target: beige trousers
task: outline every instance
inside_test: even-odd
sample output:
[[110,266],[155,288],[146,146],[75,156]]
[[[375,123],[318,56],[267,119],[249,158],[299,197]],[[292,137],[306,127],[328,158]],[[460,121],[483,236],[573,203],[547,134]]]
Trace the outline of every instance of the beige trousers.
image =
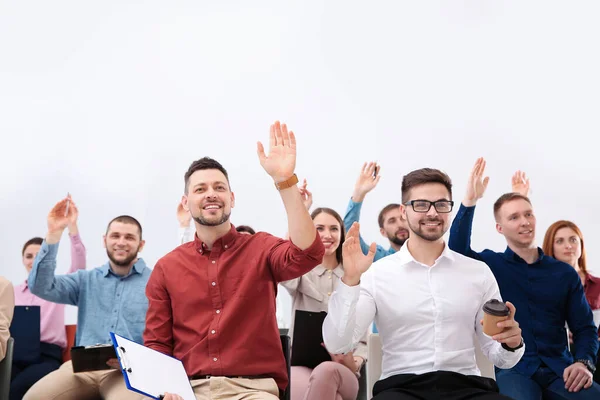
[[196,399],[201,400],[279,400],[279,390],[273,378],[258,379],[230,378],[224,377],[212,377],[208,379],[192,380],[191,383]]
[[72,361],[67,361],[57,370],[47,375],[30,388],[23,400],[95,400],[99,399],[108,400],[141,400],[143,396],[128,390],[121,372],[117,370],[109,370],[88,372],[74,373],[72,367]]

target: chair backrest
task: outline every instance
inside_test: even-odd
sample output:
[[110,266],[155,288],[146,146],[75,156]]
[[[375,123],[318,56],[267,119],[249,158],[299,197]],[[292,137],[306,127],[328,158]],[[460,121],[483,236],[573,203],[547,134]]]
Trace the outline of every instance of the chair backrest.
[[11,336],[7,343],[6,354],[4,359],[0,363],[0,400],[9,400],[9,394],[11,378],[13,355],[14,344],[14,340]]
[[[372,398],[372,392],[374,384],[378,381],[381,376],[382,362],[382,344],[378,334],[370,334],[368,338],[368,351],[367,378],[368,398]],[[495,375],[494,366],[481,351],[479,343],[475,336],[475,349],[476,363],[483,377],[495,379]]]
[[[285,334],[281,334],[280,337],[283,352],[286,363],[288,378],[291,381],[291,340],[289,336]],[[280,400],[290,400],[290,384],[288,383],[286,390],[280,394]]]
[[63,362],[65,362],[71,360],[71,355],[70,351],[71,347],[73,347],[75,343],[75,338],[77,327],[77,325],[65,325],[67,344],[64,350],[63,351]]

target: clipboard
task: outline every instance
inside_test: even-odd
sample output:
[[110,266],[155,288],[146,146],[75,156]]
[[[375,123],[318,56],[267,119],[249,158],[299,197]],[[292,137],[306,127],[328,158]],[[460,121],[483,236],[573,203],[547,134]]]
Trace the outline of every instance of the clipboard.
[[114,347],[110,344],[97,344],[99,345],[85,346],[77,346],[71,348],[71,355],[73,371],[74,373],[94,371],[105,370],[112,369],[106,362],[110,359],[118,358],[117,357]]
[[323,343],[322,330],[322,326],[327,313],[325,312],[312,312],[300,310],[296,310],[294,324],[294,330],[292,342],[291,366],[304,366],[313,369],[322,362],[331,361],[331,357],[327,351],[321,344]]
[[40,306],[15,306],[13,317],[9,330],[11,335],[14,339],[14,346],[13,361],[31,364],[38,363],[41,357],[40,320]]
[[126,385],[128,389],[154,399],[162,399],[165,392],[177,394],[185,400],[197,400],[182,362],[177,359],[154,350],[114,333],[110,332],[114,348],[117,354]]

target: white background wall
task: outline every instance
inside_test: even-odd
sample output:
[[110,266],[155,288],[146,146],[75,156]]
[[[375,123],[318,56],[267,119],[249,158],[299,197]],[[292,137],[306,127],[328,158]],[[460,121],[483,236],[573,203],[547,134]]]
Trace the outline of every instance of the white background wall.
[[[238,202],[231,220],[282,236],[286,231],[285,214],[277,193],[256,159],[255,141],[268,141],[268,125],[277,118],[287,122],[298,135],[298,175],[309,179],[317,206],[330,206],[343,213],[362,161],[377,160],[383,165],[381,184],[367,199],[363,212],[363,235],[386,245],[376,226],[377,211],[387,203],[399,200],[401,176],[412,169],[428,166],[443,169],[454,179],[456,200],[461,200],[470,166],[479,155],[487,158],[492,182],[476,216],[474,248],[504,249],[503,239],[493,230],[492,201],[509,188],[511,172],[521,168],[531,175],[540,243],[547,225],[560,218],[572,219],[584,230],[592,271],[598,271],[598,177],[596,137],[600,127],[600,55],[598,49],[600,4],[595,1],[562,2],[477,0],[457,2],[382,1],[366,3],[338,1],[317,2],[83,1],[0,1],[0,168],[1,174],[0,273],[17,283],[26,278],[20,257],[21,245],[32,236],[45,234],[45,218],[51,206],[69,191],[79,205],[81,233],[88,250],[89,269],[107,261],[100,239],[108,220],[119,214],[130,214],[142,220],[147,247],[142,255],[150,265],[177,244],[175,208],[182,193],[184,172],[192,161],[207,154],[221,161],[229,171]],[[66,271],[70,258],[64,241],[59,256],[59,271]]]

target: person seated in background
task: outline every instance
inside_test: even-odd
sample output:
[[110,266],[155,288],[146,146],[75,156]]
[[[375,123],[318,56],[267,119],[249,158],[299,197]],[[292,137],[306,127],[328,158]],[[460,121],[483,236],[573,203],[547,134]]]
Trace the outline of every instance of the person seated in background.
[[[598,345],[598,335],[590,308],[585,297],[580,278],[573,267],[546,255],[535,243],[536,219],[530,199],[522,194],[529,184],[519,171],[513,177],[513,192],[502,195],[494,204],[493,209],[497,232],[505,237],[508,246],[504,252],[487,251],[477,252],[471,249],[471,234],[476,203],[483,197],[490,179],[484,176],[486,161],[480,157],[476,162],[469,177],[465,197],[452,225],[449,243],[450,248],[466,256],[485,262],[496,277],[503,297],[521,310],[519,320],[526,346],[525,355],[515,367],[496,371],[496,379],[501,392],[508,396],[524,400],[545,398],[558,399],[600,399],[600,386],[593,381]],[[569,352],[565,323],[572,329],[574,336],[574,355]]]
[[0,275],[0,361],[5,359],[7,348],[7,343],[10,337],[10,330],[9,330],[14,311],[14,291],[12,283]]
[[[572,266],[578,274],[583,285],[585,296],[594,315],[594,322],[597,328],[600,322],[600,278],[593,275],[587,270],[586,253],[582,232],[576,224],[570,221],[561,220],[552,224],[547,230],[544,239],[542,248],[545,254],[555,258]],[[597,360],[596,367],[594,374],[594,382],[600,382],[600,372],[598,368],[600,365],[600,360]],[[569,329],[570,344],[573,344],[573,335]]]
[[[29,388],[44,376],[59,368],[62,363],[62,354],[67,345],[65,326],[65,305],[44,300],[32,294],[26,281],[15,287],[15,306],[40,306],[40,351],[39,358],[34,361],[27,359],[21,360],[16,352],[14,355],[11,375],[10,400],[21,400]],[[68,196],[69,207],[73,209],[68,218],[68,228],[71,247],[71,263],[68,274],[79,270],[86,270],[86,250],[81,240],[77,224],[78,210],[72,199]],[[23,247],[22,254],[22,260],[28,276],[32,269],[34,260],[43,242],[42,238],[36,237],[27,241]]]
[[238,225],[240,226],[236,226],[236,231],[242,234],[254,235],[256,233],[254,229],[247,225]]
[[[207,157],[193,162],[184,176],[183,206],[192,216],[196,229],[195,240],[178,247],[160,259],[153,270],[146,291],[149,302],[143,343],[150,348],[181,360],[189,377],[197,399],[232,398],[253,400],[264,399],[277,400],[288,383],[287,370],[275,314],[276,283],[299,277],[311,270],[322,261],[324,247],[296,186],[298,180],[294,172],[296,163],[296,146],[294,134],[278,122],[271,127],[269,155],[265,154],[262,144],[258,143],[258,154],[262,167],[271,177],[283,201],[288,220],[289,242],[261,231],[253,235],[239,234],[230,222],[230,216],[236,201],[227,172],[219,162]],[[165,400],[179,397],[166,393]]]
[[343,245],[344,275],[329,303],[329,312],[323,325],[323,337],[328,350],[333,353],[345,353],[353,350],[374,319],[379,327],[383,350],[382,377],[373,387],[374,400],[509,399],[498,393],[498,387],[493,379],[482,377],[476,363],[476,335],[482,352],[493,364],[501,368],[510,368],[518,362],[523,353],[521,331],[514,317],[517,309],[510,303],[506,304],[511,312],[509,318],[497,324],[504,331],[491,337],[484,334],[482,325],[483,305],[491,299],[501,300],[499,289],[492,273],[484,264],[461,255],[449,249],[442,238],[448,229],[453,205],[451,180],[445,173],[435,169],[424,168],[410,172],[402,180],[402,213],[410,231],[410,237],[400,251],[372,264],[376,249],[375,243],[371,244],[367,256],[363,254],[360,244],[358,222],[352,226]]
[[[134,217],[124,215],[114,218],[108,225],[103,240],[108,259],[107,263],[92,270],[82,270],[66,275],[55,275],[57,251],[64,230],[69,224],[74,208],[66,209],[67,198],[57,203],[47,217],[48,232],[36,258],[27,283],[32,293],[47,301],[78,306],[78,323],[75,346],[86,346],[111,343],[109,332],[114,332],[141,344],[145,316],[148,304],[144,291],[151,271],[138,255],[145,245],[140,224]],[[53,399],[72,400],[103,399],[108,400],[139,399],[139,395],[127,390],[121,371],[116,369],[74,373],[71,361],[67,361],[57,370],[47,375],[31,387],[25,396],[25,400]],[[117,358],[108,361],[110,366],[120,368]]]
[[[310,214],[325,249],[321,264],[302,276],[280,284],[285,287],[292,297],[292,334],[296,310],[319,312],[328,310],[329,298],[337,287],[344,272],[343,268],[342,249],[341,244],[345,239],[342,217],[334,210],[329,208],[317,208]],[[352,353],[332,355],[332,361],[323,362],[313,369],[302,366],[292,366],[290,379],[291,393],[291,400],[311,400],[332,399],[355,400],[359,389],[358,374],[367,357],[366,334]]]
[[[374,262],[388,255],[398,252],[409,236],[409,231],[405,222],[402,218],[400,210],[400,204],[392,203],[384,207],[379,213],[378,220],[381,235],[388,239],[390,246],[388,250],[377,244]],[[362,205],[367,194],[377,186],[381,177],[380,172],[380,166],[374,162],[368,162],[363,165],[353,191],[344,219],[345,230],[348,231],[354,222],[359,222]],[[368,253],[369,246],[360,235],[360,244],[364,254]]]

